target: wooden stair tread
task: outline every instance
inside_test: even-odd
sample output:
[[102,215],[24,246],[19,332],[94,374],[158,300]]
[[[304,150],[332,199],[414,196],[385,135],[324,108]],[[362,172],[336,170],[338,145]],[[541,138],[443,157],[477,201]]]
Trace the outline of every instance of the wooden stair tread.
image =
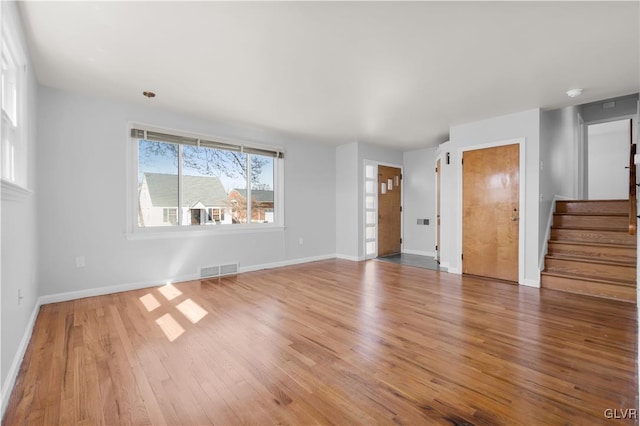
[[[565,244],[574,243],[582,243],[585,245],[594,245],[596,242],[592,243],[588,240],[582,239],[566,239],[562,240],[554,240],[554,242]],[[600,243],[604,246],[612,245],[611,246],[631,248],[638,248],[635,242],[633,243],[625,244],[621,242],[614,243],[610,243]]]
[[588,263],[619,266],[635,268],[636,266],[636,261],[625,261],[604,259],[572,255],[556,254],[549,254],[544,257],[550,259],[554,259],[587,263]]
[[610,216],[617,217],[628,217],[628,213],[624,213],[618,212],[619,213],[610,212],[612,213],[602,212],[554,212],[554,215],[565,216],[601,216],[606,217]]
[[636,248],[636,244],[621,244],[615,243],[591,242],[572,240],[555,240],[551,239],[547,242],[551,243],[572,245],[587,246],[593,246],[605,248],[607,247],[622,248]]
[[551,225],[551,229],[573,230],[590,231],[594,231],[601,232],[599,231],[609,232],[613,232],[628,233],[628,228],[609,228],[587,227],[567,226],[563,226]]
[[586,275],[582,275],[565,273],[557,271],[550,271],[545,269],[545,270],[541,272],[541,275],[545,275],[569,279],[585,281],[610,285],[613,285],[636,288],[636,281],[620,280],[612,280],[594,277]]
[[545,269],[541,273],[541,288],[637,303],[637,238],[629,233],[628,212],[629,200],[625,199],[619,200],[557,200],[548,242],[548,253],[545,257]]
[[606,202],[604,203],[621,202],[627,202],[630,200],[626,199],[607,199],[603,200],[557,200],[556,203],[599,203]]

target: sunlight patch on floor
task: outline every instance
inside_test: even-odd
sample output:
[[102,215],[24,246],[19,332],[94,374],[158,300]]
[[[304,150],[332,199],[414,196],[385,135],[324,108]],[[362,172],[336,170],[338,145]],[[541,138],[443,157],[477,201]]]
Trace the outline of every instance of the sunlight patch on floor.
[[152,294],[149,293],[145,295],[139,298],[139,299],[145,307],[146,308],[148,312],[150,312],[161,306],[161,305],[158,301]]
[[156,322],[160,327],[166,336],[169,341],[172,342],[185,332],[185,331],[175,319],[170,315],[172,314],[167,313],[156,320]]
[[191,299],[187,299],[182,302],[176,306],[179,311],[190,321],[194,324],[201,320],[205,316],[207,315],[207,311]]
[[171,284],[167,284],[167,285],[157,288],[163,296],[169,301],[170,301],[183,294],[182,293],[182,292],[172,285]]

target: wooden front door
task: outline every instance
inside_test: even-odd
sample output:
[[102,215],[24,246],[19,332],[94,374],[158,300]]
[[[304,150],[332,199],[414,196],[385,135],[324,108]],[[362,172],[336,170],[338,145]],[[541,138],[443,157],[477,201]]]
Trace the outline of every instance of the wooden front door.
[[441,224],[440,219],[440,206],[441,174],[441,161],[442,160],[438,159],[436,165],[436,257],[435,259],[439,264],[440,260],[441,245],[440,236],[440,228]]
[[399,253],[401,252],[401,183],[401,169],[387,166],[378,166],[378,256],[384,256]]
[[462,269],[463,273],[518,282],[519,242],[519,145],[515,144],[463,152],[463,238]]

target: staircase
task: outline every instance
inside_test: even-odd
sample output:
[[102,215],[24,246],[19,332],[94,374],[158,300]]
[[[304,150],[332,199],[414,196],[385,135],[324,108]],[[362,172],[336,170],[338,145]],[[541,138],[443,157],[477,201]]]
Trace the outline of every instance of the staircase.
[[597,201],[557,201],[548,247],[548,253],[545,258],[545,268],[541,275],[541,287],[550,289],[620,300],[636,303],[636,235],[629,235],[629,200],[599,200]]

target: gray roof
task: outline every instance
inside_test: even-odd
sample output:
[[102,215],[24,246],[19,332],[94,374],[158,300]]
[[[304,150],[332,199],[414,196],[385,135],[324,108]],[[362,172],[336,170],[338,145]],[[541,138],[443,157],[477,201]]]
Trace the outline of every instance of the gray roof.
[[[200,201],[203,204],[208,207],[221,207],[227,205],[227,195],[221,182],[218,177],[200,176],[191,176],[185,175],[183,178],[183,207],[191,207]],[[176,175],[153,173],[145,173],[144,176],[148,187],[152,205],[158,207],[167,207],[176,205],[178,198],[178,180]]]
[[[252,190],[251,193],[252,199],[257,202],[274,202],[274,190]],[[246,199],[247,193],[247,189],[242,189],[234,188],[234,191],[237,191],[242,197]]]

